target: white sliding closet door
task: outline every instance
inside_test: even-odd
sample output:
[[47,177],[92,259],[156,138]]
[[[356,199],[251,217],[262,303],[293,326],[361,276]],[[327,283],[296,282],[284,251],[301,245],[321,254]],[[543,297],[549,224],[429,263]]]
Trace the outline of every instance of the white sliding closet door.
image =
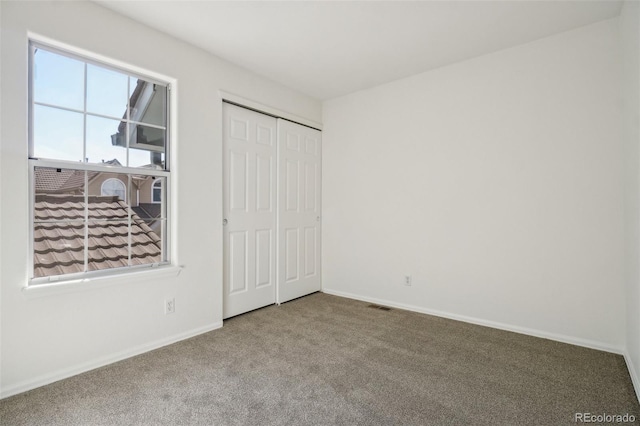
[[321,132],[283,119],[278,119],[278,266],[278,304],[293,299],[321,290],[320,267],[321,220],[320,215],[321,186]]
[[274,303],[276,299],[276,180],[277,120],[272,117],[229,104],[223,103],[224,123],[224,173],[223,201],[224,205],[224,302],[223,317],[227,318]]

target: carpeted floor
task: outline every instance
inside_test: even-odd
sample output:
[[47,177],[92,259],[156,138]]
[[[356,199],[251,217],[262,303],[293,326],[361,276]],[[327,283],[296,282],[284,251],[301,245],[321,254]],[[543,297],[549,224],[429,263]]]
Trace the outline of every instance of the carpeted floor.
[[630,413],[640,418],[640,409],[622,356],[450,320],[393,309],[389,311],[371,308],[365,303],[318,293],[282,305],[264,308],[226,321],[221,329],[0,401],[0,425],[126,425],[145,424],[180,425],[192,424],[211,425],[336,425],[551,425],[574,424],[575,412],[618,414]]

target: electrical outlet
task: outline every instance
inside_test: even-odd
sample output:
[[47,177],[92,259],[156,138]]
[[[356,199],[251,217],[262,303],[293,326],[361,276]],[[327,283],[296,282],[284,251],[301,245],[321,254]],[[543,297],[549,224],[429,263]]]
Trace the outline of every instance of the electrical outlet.
[[175,313],[175,298],[173,298],[165,300],[165,314],[170,314]]
[[413,285],[412,284],[412,276],[410,275],[406,275],[404,278],[404,285],[409,286]]

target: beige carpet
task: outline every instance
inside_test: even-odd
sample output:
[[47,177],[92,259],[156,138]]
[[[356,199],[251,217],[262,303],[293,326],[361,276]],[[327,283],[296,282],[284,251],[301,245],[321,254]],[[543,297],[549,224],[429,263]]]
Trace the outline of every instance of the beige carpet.
[[575,412],[640,415],[640,409],[622,356],[396,309],[388,311],[369,308],[368,304],[319,293],[278,306],[272,306],[225,321],[222,329],[0,401],[0,425],[118,425],[151,424],[176,425],[196,424],[207,425],[330,425],[334,424],[391,425],[573,425]]

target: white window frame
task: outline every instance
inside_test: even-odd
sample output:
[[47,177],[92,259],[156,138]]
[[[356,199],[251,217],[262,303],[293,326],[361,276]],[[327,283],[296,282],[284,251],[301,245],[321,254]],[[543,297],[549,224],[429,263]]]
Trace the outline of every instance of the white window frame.
[[[28,96],[29,116],[28,114],[29,176],[29,251],[28,255],[29,267],[29,277],[26,288],[50,288],[48,284],[79,283],[95,278],[107,278],[111,276],[138,274],[147,270],[168,266],[175,267],[172,239],[172,229],[176,226],[172,223],[171,196],[171,137],[173,133],[170,127],[174,118],[171,108],[171,83],[152,77],[121,64],[110,64],[108,59],[95,57],[89,52],[74,53],[72,48],[59,47],[52,43],[29,39]],[[129,176],[136,175],[143,175],[157,177],[164,177],[167,184],[163,194],[164,212],[166,212],[162,249],[162,262],[142,265],[132,265],[125,267],[83,272],[52,276],[34,278],[34,245],[35,171],[36,167],[51,168],[125,174]],[[82,113],[85,117],[92,116],[115,119],[123,121],[124,117],[116,117],[100,114],[82,111],[33,101],[33,70],[35,49],[41,49],[77,60],[85,63],[85,80],[87,64],[89,64],[126,74],[131,77],[143,79],[148,82],[166,87],[166,109],[165,126],[156,126],[146,123],[138,123],[151,127],[163,128],[165,132],[165,169],[156,169],[105,165],[97,163],[76,162],[64,160],[34,158],[34,108],[35,104]],[[130,211],[129,218],[130,227],[133,211]],[[128,151],[134,146],[127,146],[127,161]],[[86,107],[86,87],[84,94]],[[125,184],[125,194],[129,192]],[[85,189],[89,183],[85,180]],[[127,122],[136,124],[129,119]]]

